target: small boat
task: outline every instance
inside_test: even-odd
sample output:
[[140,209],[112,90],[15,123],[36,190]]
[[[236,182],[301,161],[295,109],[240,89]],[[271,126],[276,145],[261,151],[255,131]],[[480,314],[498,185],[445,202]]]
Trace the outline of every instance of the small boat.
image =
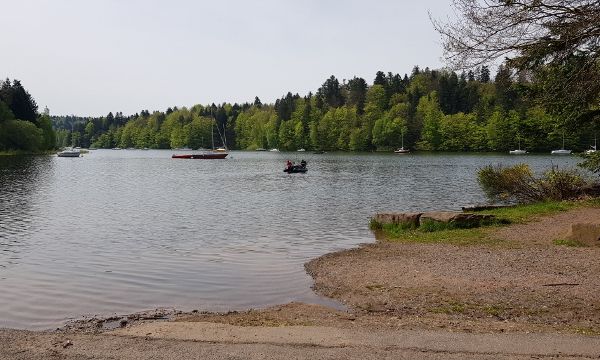
[[298,152],[303,152],[307,151],[303,148],[301,148],[296,151]]
[[306,173],[307,171],[306,163],[304,160],[299,164],[293,164],[288,162],[288,166],[285,167],[283,171],[287,173]]
[[522,155],[527,154],[527,151],[520,148],[520,137],[518,140],[518,149],[514,150],[510,150],[509,153],[509,154],[516,155]]
[[254,151],[268,151],[264,148],[258,148]]
[[410,151],[409,149],[405,149],[403,145],[403,133],[402,131],[401,138],[401,147],[394,151],[394,153],[401,154],[406,154],[410,153]]
[[316,150],[318,151],[314,151],[313,154],[324,154],[325,152],[321,150]]
[[586,150],[584,153],[587,155],[592,154],[597,152],[597,150],[596,137],[594,140],[594,145],[590,145],[590,149]]
[[516,155],[520,155],[527,154],[527,151],[525,150],[517,149],[515,150],[511,150],[510,149],[509,154]]
[[172,158],[177,159],[225,159],[228,155],[228,153],[224,152],[205,151],[207,152],[194,153],[192,154],[174,154],[173,153]]
[[268,151],[272,152],[279,152],[280,150],[276,148],[273,148]]
[[551,151],[551,154],[556,155],[567,155],[571,154],[572,150],[569,150],[565,149],[565,143],[564,132],[563,135],[563,145],[561,149]]
[[59,157],[80,157],[81,153],[81,152],[79,149],[67,148],[56,154]]

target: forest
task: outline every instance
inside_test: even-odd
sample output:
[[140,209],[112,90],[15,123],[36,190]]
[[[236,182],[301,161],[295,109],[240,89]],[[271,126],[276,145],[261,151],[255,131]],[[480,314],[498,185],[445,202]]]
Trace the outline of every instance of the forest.
[[562,147],[563,136],[567,149],[584,150],[593,144],[597,128],[591,124],[574,126],[564,119],[552,115],[530,94],[537,84],[534,77],[521,72],[517,74],[501,65],[493,77],[487,66],[479,66],[470,71],[458,74],[454,71],[422,69],[415,65],[410,75],[377,72],[371,86],[365,79],[358,77],[340,81],[334,76],[326,79],[320,88],[303,96],[289,92],[272,104],[263,104],[257,96],[253,103],[197,105],[152,112],[145,110],[131,116],[125,116],[119,112],[98,118],[70,116],[56,116],[50,117],[57,132],[57,144],[97,148],[210,148],[214,137],[216,146],[226,145],[230,149],[252,150],[260,148],[298,149],[336,151],[389,151],[399,146],[404,140],[404,146],[415,150],[436,151],[505,151],[519,147],[529,150],[542,152]]
[[7,79],[0,82],[0,152],[9,151],[19,151],[33,153],[49,150],[55,148],[55,135],[47,109],[43,114],[39,114],[36,102],[18,80],[13,80]]

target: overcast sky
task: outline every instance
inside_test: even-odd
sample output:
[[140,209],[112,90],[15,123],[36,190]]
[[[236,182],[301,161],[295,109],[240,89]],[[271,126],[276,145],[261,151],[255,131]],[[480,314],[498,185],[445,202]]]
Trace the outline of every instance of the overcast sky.
[[361,76],[371,84],[377,70],[409,73],[414,65],[439,69],[443,66],[440,39],[429,21],[428,11],[440,19],[450,12],[450,0],[403,1],[399,0],[256,0],[252,1],[234,0],[199,1],[185,0],[1,0],[0,76],[19,79],[36,100],[41,110],[47,105],[52,115],[104,115],[111,111],[132,114],[143,110],[164,110],[168,107],[227,102],[252,102],[257,95],[264,102],[272,102],[289,91],[303,95],[317,89],[331,74],[341,80]]

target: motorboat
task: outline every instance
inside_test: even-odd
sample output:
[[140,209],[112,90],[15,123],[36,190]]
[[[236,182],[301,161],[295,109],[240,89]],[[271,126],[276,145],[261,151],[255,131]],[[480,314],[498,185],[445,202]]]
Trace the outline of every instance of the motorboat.
[[303,152],[307,151],[303,148],[301,148],[296,151],[298,152]]
[[81,153],[80,149],[67,148],[57,153],[58,158],[59,157],[80,157]]
[[262,151],[260,152],[264,151],[268,151],[264,148],[258,148],[254,151]]
[[272,152],[279,152],[280,150],[276,148],[273,148],[268,151]]

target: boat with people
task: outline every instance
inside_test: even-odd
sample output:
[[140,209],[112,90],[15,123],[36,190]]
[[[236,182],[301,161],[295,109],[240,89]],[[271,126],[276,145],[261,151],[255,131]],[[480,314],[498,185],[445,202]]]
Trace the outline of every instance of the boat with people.
[[289,160],[286,161],[286,166],[283,171],[287,173],[306,173],[308,169],[307,168],[307,162],[304,160],[301,161],[300,164],[295,164]]
[[81,150],[76,148],[67,148],[57,153],[58,158],[59,157],[80,157],[81,153]]

